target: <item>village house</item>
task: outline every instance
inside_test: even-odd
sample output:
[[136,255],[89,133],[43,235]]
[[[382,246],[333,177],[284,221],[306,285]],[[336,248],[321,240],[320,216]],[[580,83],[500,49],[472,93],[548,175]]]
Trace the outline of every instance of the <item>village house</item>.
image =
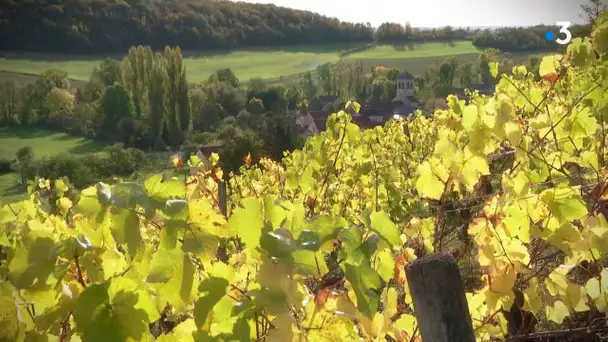
[[[407,72],[403,72],[398,78],[396,84],[396,95],[391,101],[381,100],[368,100],[358,101],[361,105],[360,113],[353,115],[352,121],[362,128],[372,128],[379,125],[382,125],[389,120],[395,118],[407,118],[418,110],[422,111],[424,115],[431,116],[432,109],[424,108],[420,103],[415,96],[415,86],[414,88],[415,77]],[[296,120],[296,128],[300,135],[305,136],[311,136],[325,130],[327,119],[331,113],[323,110],[311,110],[304,114],[299,114]],[[473,84],[466,88],[473,92],[477,91],[481,95],[492,96],[495,91],[495,85]],[[339,97],[332,95],[318,96],[323,105],[332,104],[337,108],[343,108],[344,102]],[[469,96],[465,95],[465,88],[457,88],[454,92],[455,95],[462,99],[469,101]],[[446,102],[443,98],[441,102]]]
[[[396,84],[396,96],[391,101],[381,100],[369,100],[359,101],[361,108],[360,112],[351,119],[362,128],[372,128],[379,125],[383,125],[387,121],[393,118],[398,118],[407,117],[422,107],[414,95],[414,76],[407,72],[403,72],[398,78]],[[296,120],[297,129],[300,135],[307,136],[317,134],[321,131],[325,130],[327,119],[331,113],[321,110],[315,110],[298,116]],[[339,108],[343,107],[343,102],[339,97],[333,95],[319,96],[319,98],[325,105],[330,103]]]

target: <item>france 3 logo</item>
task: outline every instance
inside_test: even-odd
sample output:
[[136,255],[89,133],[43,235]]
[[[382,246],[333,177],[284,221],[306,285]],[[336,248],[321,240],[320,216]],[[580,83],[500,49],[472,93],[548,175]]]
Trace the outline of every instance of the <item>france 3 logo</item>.
[[559,28],[559,36],[556,37],[555,33],[551,31],[547,31],[545,34],[545,38],[547,41],[551,41],[555,40],[555,42],[561,45],[565,45],[569,43],[572,39],[572,34],[569,29],[572,25],[572,22],[566,21],[559,21],[555,23]]

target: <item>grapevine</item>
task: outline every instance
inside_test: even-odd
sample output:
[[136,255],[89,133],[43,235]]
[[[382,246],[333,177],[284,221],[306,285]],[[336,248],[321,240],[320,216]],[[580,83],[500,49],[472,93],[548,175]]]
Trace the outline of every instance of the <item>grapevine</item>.
[[[175,174],[151,176],[143,182],[101,183],[76,193],[65,180],[39,180],[29,185],[30,199],[3,206],[0,212],[0,309],[0,341],[259,341],[421,341],[404,268],[412,260],[437,251],[454,253],[465,277],[469,307],[477,340],[489,341],[567,326],[585,312],[590,318],[608,312],[608,201],[606,130],[608,115],[608,14],[603,13],[591,37],[573,39],[564,55],[545,56],[540,66],[540,82],[522,65],[497,80],[496,94],[490,97],[473,94],[468,102],[451,95],[447,99],[448,107],[427,118],[419,113],[406,120],[390,120],[385,126],[362,130],[352,122],[360,107],[354,102],[328,118],[326,131],[308,139],[303,149],[287,153],[282,162],[263,159],[256,166],[249,161],[225,183],[216,153],[207,160],[174,160]],[[219,187],[229,189],[227,216],[220,209]],[[514,311],[523,318],[514,321]]]

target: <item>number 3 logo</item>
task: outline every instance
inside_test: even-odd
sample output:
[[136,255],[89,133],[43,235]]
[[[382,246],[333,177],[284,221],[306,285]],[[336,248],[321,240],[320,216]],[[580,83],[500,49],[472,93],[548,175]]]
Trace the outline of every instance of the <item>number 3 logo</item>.
[[560,34],[564,34],[566,38],[562,39],[563,38],[559,37],[555,40],[558,44],[563,45],[565,45],[569,43],[572,39],[572,35],[569,29],[569,28],[572,24],[571,22],[567,21],[558,21],[560,22],[556,22],[557,26],[560,26],[560,31],[559,29]]

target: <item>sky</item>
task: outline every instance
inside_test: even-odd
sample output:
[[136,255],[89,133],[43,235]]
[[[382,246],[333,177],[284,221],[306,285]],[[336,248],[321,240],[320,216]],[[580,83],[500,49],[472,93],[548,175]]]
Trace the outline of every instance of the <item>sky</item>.
[[455,27],[480,26],[531,26],[539,24],[554,25],[558,21],[570,21],[574,23],[584,23],[581,14],[580,5],[588,0],[238,0],[241,1],[259,3],[270,3],[280,6],[312,11],[345,21],[362,23],[369,22],[375,27],[384,22],[395,22],[403,24],[409,21],[413,27],[439,27],[449,25]]

